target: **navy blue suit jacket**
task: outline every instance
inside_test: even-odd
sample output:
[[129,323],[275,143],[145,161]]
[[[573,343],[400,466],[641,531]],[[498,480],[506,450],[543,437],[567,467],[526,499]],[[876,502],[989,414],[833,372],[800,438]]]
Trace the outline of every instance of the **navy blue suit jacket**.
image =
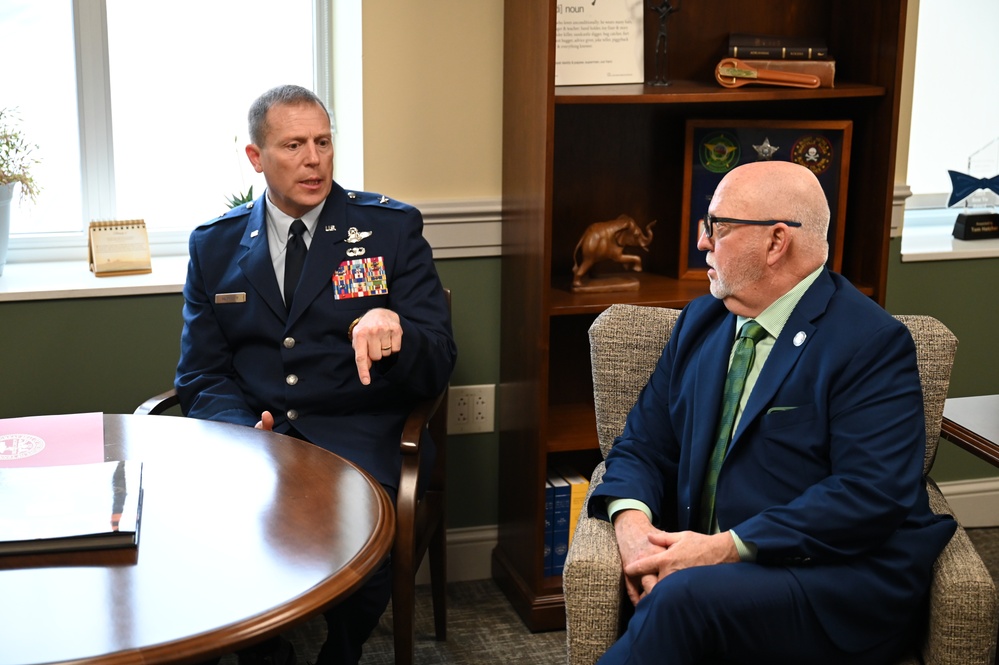
[[[423,218],[415,208],[374,194],[345,191],[334,182],[317,224],[290,313],[286,311],[268,249],[263,197],[197,228],[190,237],[190,262],[186,285],[181,355],[174,383],[185,415],[253,426],[265,409],[276,416],[275,431],[286,432],[293,426],[305,439],[358,463],[385,486],[396,488],[400,469],[399,440],[405,417],[418,400],[438,395],[449,379],[457,357],[448,307],[432,258],[432,250],[422,236]],[[373,364],[371,385],[361,385],[347,331],[352,321],[370,309],[389,308],[399,315],[403,332],[401,351]],[[363,297],[334,297],[333,273],[341,266],[350,268],[365,260],[368,271],[375,270],[381,257],[388,293]],[[347,242],[350,228],[371,234],[359,242]],[[364,249],[363,256],[349,257],[346,251]]]
[[[954,520],[931,513],[922,472],[925,443],[923,408],[914,345],[906,328],[837,274],[824,271],[799,302],[774,346],[749,397],[719,476],[716,494],[716,513],[721,530],[733,529],[742,540],[758,547],[757,564],[789,567],[830,637],[846,651],[860,651],[897,632],[928,590],[932,564],[955,530]],[[697,530],[702,485],[717,426],[736,320],[720,300],[708,296],[692,301],[681,315],[648,385],[643,390],[608,458],[606,473],[589,504],[590,514],[606,518],[607,497],[639,499],[651,508],[659,527],[668,531]]]

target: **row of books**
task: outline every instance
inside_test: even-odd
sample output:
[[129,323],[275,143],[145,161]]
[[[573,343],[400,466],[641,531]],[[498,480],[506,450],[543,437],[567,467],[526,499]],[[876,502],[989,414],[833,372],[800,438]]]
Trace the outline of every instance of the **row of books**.
[[823,38],[784,37],[738,33],[734,33],[729,36],[728,47],[728,56],[740,59],[754,69],[806,74],[818,77],[820,87],[834,87],[836,63]]
[[561,575],[567,554],[579,516],[584,508],[584,501],[589,485],[588,479],[573,469],[567,468],[561,468],[549,473],[546,481],[545,504],[546,513],[545,526],[544,571],[545,576]]
[[822,60],[831,58],[825,39],[814,37],[775,36],[738,33],[733,33],[729,35],[728,46],[728,56],[737,58],[750,59]]

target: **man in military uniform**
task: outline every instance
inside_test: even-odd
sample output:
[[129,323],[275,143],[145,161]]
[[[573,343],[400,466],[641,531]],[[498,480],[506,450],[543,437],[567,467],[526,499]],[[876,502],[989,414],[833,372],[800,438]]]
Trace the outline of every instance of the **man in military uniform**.
[[[316,94],[297,86],[281,86],[265,93],[250,107],[248,159],[268,183],[265,195],[195,229],[190,238],[190,262],[186,286],[181,356],[174,382],[186,416],[256,426],[304,439],[353,461],[375,476],[394,500],[401,464],[398,445],[404,420],[416,401],[440,394],[450,377],[456,358],[448,305],[433,262],[431,248],[422,236],[422,216],[415,208],[376,194],[344,191],[333,179],[333,141],[329,114]],[[360,590],[327,614],[328,636],[319,663],[357,663],[364,643],[386,606],[391,593],[391,579],[386,565]],[[240,655],[242,661],[294,662],[289,643],[280,640],[277,652],[263,647]]]

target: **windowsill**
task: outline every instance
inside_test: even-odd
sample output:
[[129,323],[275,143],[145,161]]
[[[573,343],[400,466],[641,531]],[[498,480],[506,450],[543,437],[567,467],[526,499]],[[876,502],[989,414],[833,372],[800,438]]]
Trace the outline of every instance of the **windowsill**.
[[901,260],[906,263],[911,262],[994,258],[999,257],[999,238],[974,240],[957,240],[952,235],[955,221],[961,210],[947,209],[905,210],[901,246]]
[[[0,280],[0,302],[142,295],[182,292],[188,263],[187,248],[188,231],[160,232],[159,237],[150,239],[153,256],[151,274],[96,277],[88,270],[86,245],[82,238],[57,238],[53,241],[35,238],[12,240],[11,253]],[[500,256],[502,238],[501,201],[497,198],[421,202],[417,204],[424,217],[424,236],[432,247],[434,260]]]
[[182,292],[186,276],[188,256],[158,256],[152,258],[152,272],[147,274],[98,277],[91,272],[86,261],[66,261],[7,263],[0,278],[0,302],[157,294]]

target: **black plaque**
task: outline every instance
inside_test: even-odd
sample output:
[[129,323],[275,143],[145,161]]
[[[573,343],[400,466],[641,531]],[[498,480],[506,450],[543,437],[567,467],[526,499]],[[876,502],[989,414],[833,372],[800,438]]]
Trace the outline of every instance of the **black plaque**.
[[953,237],[957,239],[968,240],[999,238],[999,213],[962,213],[958,215],[953,232]]

